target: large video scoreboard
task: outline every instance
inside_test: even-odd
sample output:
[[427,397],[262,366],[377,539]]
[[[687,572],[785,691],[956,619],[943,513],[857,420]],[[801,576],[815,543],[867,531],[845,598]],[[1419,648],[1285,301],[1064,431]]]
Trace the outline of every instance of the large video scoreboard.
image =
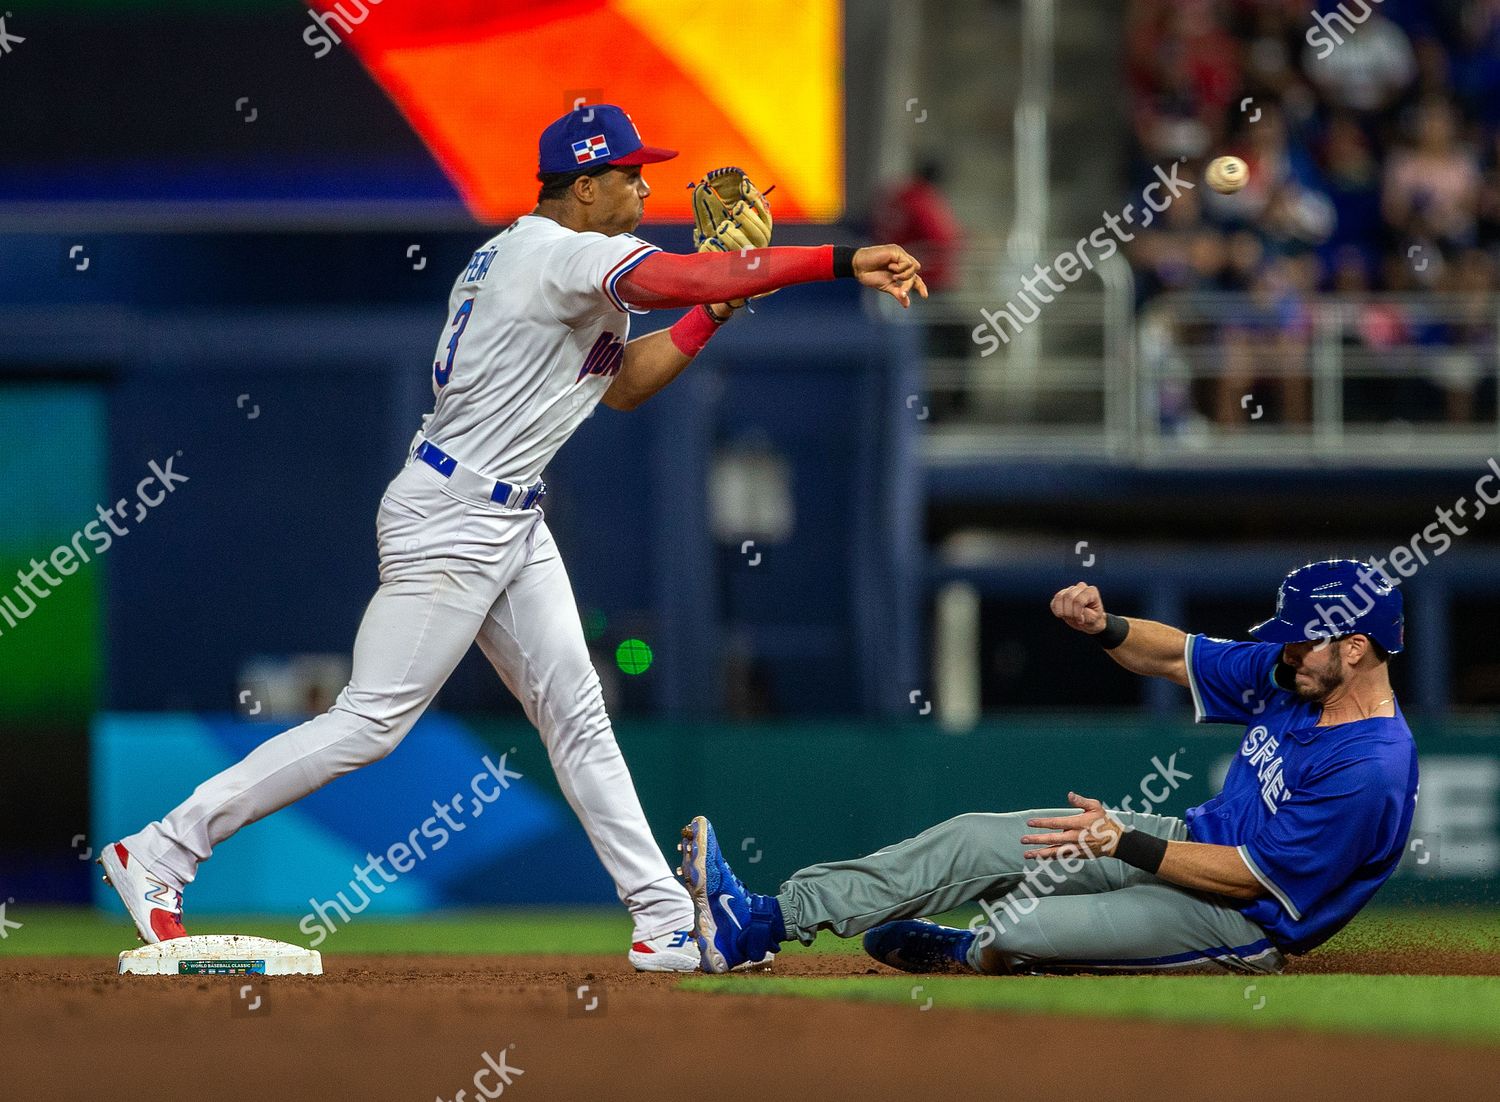
[[720,13],[694,0],[215,0],[37,0],[8,12],[0,42],[0,229],[103,223],[274,228],[297,223],[406,224],[413,220],[502,222],[530,209],[535,200],[535,142],[543,126],[576,104],[611,101],[627,109],[648,142],[680,149],[681,159],[652,170],[651,219],[688,217],[687,181],[720,164],[738,164],[774,193],[778,218],[821,221],[839,218],[843,205],[842,14],[840,0],[758,0],[731,33]]

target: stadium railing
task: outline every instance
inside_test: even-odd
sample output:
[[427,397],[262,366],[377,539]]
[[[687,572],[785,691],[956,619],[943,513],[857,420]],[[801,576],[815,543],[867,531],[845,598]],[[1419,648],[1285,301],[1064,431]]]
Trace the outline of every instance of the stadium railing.
[[1326,295],[1268,300],[1249,294],[1167,294],[1149,302],[1137,321],[1140,456],[1212,455],[1216,461],[1258,460],[1270,446],[1289,457],[1334,456],[1345,462],[1441,463],[1492,454],[1500,437],[1494,387],[1500,372],[1500,296],[1439,293],[1420,295]]
[[[1020,294],[1030,269],[1003,255],[967,253],[956,290],[935,294],[912,320],[926,327],[925,381],[934,416],[922,446],[931,463],[1070,456],[1134,464],[1185,461],[1226,465],[1329,456],[1350,463],[1461,464],[1494,453],[1500,438],[1500,294],[1323,295],[1269,302],[1246,293],[1170,293],[1151,299],[1137,312],[1135,277],[1121,256],[1110,257],[1034,312]],[[1008,309],[1024,323],[1016,327],[1000,312]]]
[[[1130,268],[1118,255],[1096,263],[1094,269],[1033,313],[1022,294],[1024,277],[1033,275],[1032,264],[1003,252],[973,250],[964,252],[954,290],[937,292],[913,311],[912,321],[924,326],[926,337],[925,380],[933,411],[933,426],[924,443],[929,455],[971,459],[1021,454],[1134,454],[1139,439],[1135,333],[1135,285]],[[1047,254],[1057,256],[1073,242]]]

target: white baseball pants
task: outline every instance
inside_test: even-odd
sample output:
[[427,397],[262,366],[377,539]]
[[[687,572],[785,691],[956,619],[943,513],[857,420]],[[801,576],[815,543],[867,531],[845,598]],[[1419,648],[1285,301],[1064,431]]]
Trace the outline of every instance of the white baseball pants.
[[264,742],[242,761],[206,781],[164,818],[122,841],[135,857],[178,890],[190,883],[215,846],[244,827],[396,749],[475,640],[540,733],[562,789],[634,920],[636,941],[692,926],[692,905],[654,841],[606,712],[598,677],[590,661],[566,570],[539,510],[505,510],[481,497],[464,495],[423,463],[411,463],[392,481],[379,509],[380,587],[366,611],[355,643],[351,680],[329,712]]

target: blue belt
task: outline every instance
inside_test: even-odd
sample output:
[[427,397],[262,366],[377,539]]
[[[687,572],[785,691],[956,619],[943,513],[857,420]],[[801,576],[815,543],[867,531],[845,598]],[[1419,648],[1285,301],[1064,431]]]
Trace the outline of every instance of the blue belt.
[[[519,486],[497,480],[488,494],[491,500],[505,507],[530,509],[538,499],[546,493],[545,483],[540,480],[532,486]],[[416,449],[415,456],[446,478],[450,478],[459,467],[458,461],[430,442],[424,440]]]

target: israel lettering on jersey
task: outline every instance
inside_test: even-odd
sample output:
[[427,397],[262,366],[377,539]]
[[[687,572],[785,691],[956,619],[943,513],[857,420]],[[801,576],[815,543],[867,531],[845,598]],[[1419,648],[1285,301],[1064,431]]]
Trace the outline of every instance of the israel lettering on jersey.
[[1282,757],[1276,754],[1281,745],[1264,726],[1258,726],[1249,731],[1242,745],[1241,753],[1256,770],[1256,775],[1260,785],[1261,798],[1273,816],[1278,810],[1278,802],[1285,800],[1288,794],[1284,778]]
[[572,143],[571,147],[577,163],[583,164],[611,156],[604,134],[599,134],[578,142]]
[[1218,795],[1183,814],[1190,841],[1234,847],[1267,894],[1238,904],[1244,916],[1265,930],[1272,943],[1285,952],[1302,953],[1328,939],[1358,912],[1392,873],[1404,853],[1415,804],[1418,773],[1415,745],[1398,705],[1395,715],[1322,726],[1322,704],[1301,698],[1277,677],[1283,648],[1278,644],[1231,642],[1189,635],[1184,658],[1198,721],[1243,725],[1245,732]]

